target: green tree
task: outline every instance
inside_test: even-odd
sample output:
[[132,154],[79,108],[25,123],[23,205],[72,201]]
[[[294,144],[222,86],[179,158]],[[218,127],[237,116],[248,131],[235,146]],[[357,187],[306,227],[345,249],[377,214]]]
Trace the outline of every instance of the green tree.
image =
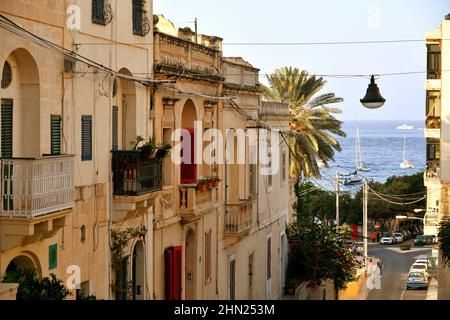
[[290,141],[292,153],[291,160],[291,174],[296,177],[320,177],[320,168],[318,164],[319,159],[326,165],[334,159],[335,151],[341,152],[341,147],[335,136],[345,137],[347,135],[341,129],[342,122],[336,119],[334,115],[342,112],[337,108],[330,108],[328,105],[344,101],[332,93],[317,95],[327,82],[321,78],[311,75],[306,71],[290,67],[284,67],[276,70],[274,74],[267,76],[269,87],[263,87],[263,97],[267,100],[287,103],[291,114],[291,121],[290,126],[291,132]]
[[305,211],[302,196],[300,185],[298,181],[295,187],[297,199],[297,204],[295,208],[297,212],[297,221],[287,227],[287,234],[290,241],[290,249],[288,265],[288,278],[296,280],[300,282],[307,282],[309,287],[315,288],[320,285],[325,281],[329,279],[333,280],[336,292],[346,287],[347,283],[354,280],[358,264],[355,253],[349,250],[346,246],[346,242],[347,234],[337,232],[335,227],[321,221],[316,214]]
[[19,285],[16,298],[18,300],[29,301],[48,300],[57,301],[64,300],[70,293],[70,291],[66,289],[62,281],[56,278],[56,274],[50,274],[50,277],[39,278],[34,270],[28,269],[18,269],[12,272],[9,272],[3,280],[6,283],[18,283]]

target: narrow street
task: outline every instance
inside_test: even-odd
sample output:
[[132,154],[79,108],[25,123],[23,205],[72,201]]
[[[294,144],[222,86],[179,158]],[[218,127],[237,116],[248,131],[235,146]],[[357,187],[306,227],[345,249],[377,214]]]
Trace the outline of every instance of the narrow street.
[[401,251],[398,245],[369,245],[369,256],[381,258],[384,264],[380,290],[371,290],[368,295],[367,300],[425,300],[427,295],[427,290],[405,290],[406,282],[409,270],[416,257],[425,254],[431,255],[431,247],[427,246],[422,248],[418,248],[412,247],[411,250],[405,251]]

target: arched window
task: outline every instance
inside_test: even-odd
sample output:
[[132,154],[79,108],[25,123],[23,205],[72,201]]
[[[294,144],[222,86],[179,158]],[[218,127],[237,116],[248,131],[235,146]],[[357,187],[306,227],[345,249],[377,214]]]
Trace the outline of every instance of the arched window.
[[2,77],[1,82],[1,88],[4,89],[8,88],[11,84],[12,80],[12,68],[10,64],[6,61],[3,67]]

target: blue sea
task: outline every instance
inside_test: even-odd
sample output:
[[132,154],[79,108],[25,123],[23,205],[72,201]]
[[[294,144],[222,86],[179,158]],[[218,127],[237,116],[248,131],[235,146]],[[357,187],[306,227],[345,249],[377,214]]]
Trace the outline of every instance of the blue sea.
[[[356,132],[356,125],[358,125],[360,133],[360,140],[362,161],[369,165],[373,169],[369,172],[357,172],[362,176],[370,180],[381,182],[385,182],[388,177],[395,175],[397,176],[413,174],[424,170],[426,162],[426,140],[424,134],[424,121],[396,121],[346,121],[343,125],[343,130],[347,133],[347,137],[343,138],[338,138],[342,147],[342,152],[335,154],[335,163],[330,163],[328,168],[323,169],[323,177],[319,182],[325,189],[335,189],[330,181],[335,176],[337,171],[343,174],[347,174],[355,171],[356,164],[355,163],[356,152],[355,148]],[[415,167],[411,169],[401,169],[400,165],[402,158],[404,139],[406,135],[406,158],[412,161]],[[414,126],[413,130],[398,130],[396,127],[403,124]],[[345,187],[352,193],[361,186],[352,187]]]

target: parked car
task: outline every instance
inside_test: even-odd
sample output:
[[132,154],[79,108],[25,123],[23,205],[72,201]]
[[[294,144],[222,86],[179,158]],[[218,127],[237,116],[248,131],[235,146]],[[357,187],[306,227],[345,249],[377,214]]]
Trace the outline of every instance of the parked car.
[[414,245],[417,246],[421,246],[426,245],[426,239],[424,235],[417,235],[414,241]]
[[429,277],[428,270],[428,263],[414,263],[411,267],[409,272],[423,272],[425,273],[427,277]]
[[423,272],[410,272],[406,283],[406,288],[407,290],[412,289],[428,289],[429,283],[429,279],[427,275]]
[[431,262],[428,258],[429,257],[419,257],[415,260],[414,264],[426,264],[427,266],[427,271],[432,267],[432,263]]
[[394,244],[396,243],[396,239],[393,235],[387,234],[389,235],[386,235],[382,237],[380,242],[382,245],[389,244]]
[[404,241],[404,237],[402,232],[396,232],[395,231],[394,236],[396,239],[396,243],[402,243]]

